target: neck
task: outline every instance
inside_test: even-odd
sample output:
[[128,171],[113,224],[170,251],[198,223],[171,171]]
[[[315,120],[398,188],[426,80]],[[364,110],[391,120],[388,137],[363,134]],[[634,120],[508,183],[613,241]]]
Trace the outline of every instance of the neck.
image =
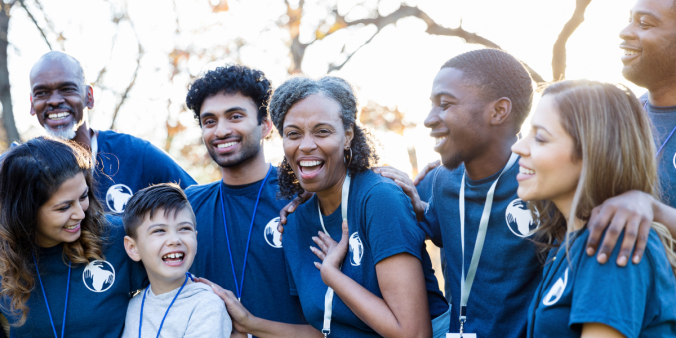
[[91,139],[96,136],[95,131],[89,128],[86,119],[78,129],[77,129],[75,137],[73,140],[82,145],[87,149],[91,149]]
[[574,197],[574,190],[571,195],[556,200],[552,200],[552,201],[560,212],[561,212],[566,220],[567,226],[567,232],[571,232],[580,230],[586,223],[582,220],[575,216],[571,225],[570,214]]
[[265,160],[263,149],[261,149],[257,155],[235,166],[229,167],[220,167],[224,183],[230,185],[242,185],[252,183],[264,179],[269,169],[269,165]]
[[[148,277],[153,294],[158,295],[173,291],[180,288],[183,284],[187,278],[185,274],[179,277],[173,279],[169,279],[156,276],[148,271]],[[186,285],[193,283],[189,278]]]
[[649,94],[648,98],[651,105],[660,107],[675,106],[676,104],[676,85],[671,83],[666,85],[654,90],[649,90]]
[[473,180],[479,180],[490,176],[501,170],[508,162],[511,155],[511,146],[518,140],[515,134],[508,138],[504,138],[500,141],[495,142],[491,142],[489,147],[479,155],[474,157],[470,160],[464,162],[468,177]]
[[345,179],[347,172],[345,168],[341,178],[337,183],[325,190],[317,192],[316,194],[319,200],[320,204],[321,211],[323,215],[327,216],[331,214],[340,206],[342,198],[342,186]]

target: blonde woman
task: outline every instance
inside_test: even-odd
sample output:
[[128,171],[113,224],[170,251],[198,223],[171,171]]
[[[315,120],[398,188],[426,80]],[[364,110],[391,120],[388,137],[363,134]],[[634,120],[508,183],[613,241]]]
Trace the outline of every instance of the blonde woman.
[[[515,144],[511,150],[521,156],[518,194],[537,208],[541,224],[536,235],[547,257],[542,279],[529,310],[528,337],[664,337],[676,335],[676,290],[674,242],[667,229],[655,222],[650,232],[644,257],[639,264],[629,264],[625,267],[609,264],[601,265],[585,253],[585,246],[589,233],[586,224],[594,208],[606,200],[631,190],[638,190],[657,197],[659,193],[654,143],[649,120],[633,93],[628,89],[592,81],[562,81],[546,88],[531,121],[532,126],[529,135]],[[620,249],[618,245],[609,260],[616,260]]]

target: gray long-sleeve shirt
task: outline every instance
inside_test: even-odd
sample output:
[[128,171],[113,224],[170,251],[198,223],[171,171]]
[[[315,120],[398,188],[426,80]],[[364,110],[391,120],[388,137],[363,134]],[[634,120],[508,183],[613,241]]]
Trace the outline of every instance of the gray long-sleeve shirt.
[[[168,338],[180,337],[187,338],[229,338],[232,330],[232,323],[222,300],[209,286],[201,283],[190,283],[185,286],[172,306],[164,322],[161,332],[161,337]],[[152,292],[151,288],[148,288],[143,310],[142,337],[156,337],[161,321],[171,302],[179,289],[156,296]],[[143,292],[130,300],[127,310],[123,338],[139,338],[139,325],[141,306],[143,299]]]

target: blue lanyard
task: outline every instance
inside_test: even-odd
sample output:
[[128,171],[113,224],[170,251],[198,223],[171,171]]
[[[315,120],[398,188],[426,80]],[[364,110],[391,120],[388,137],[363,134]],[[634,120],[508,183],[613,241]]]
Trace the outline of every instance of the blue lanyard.
[[[657,158],[662,149],[666,146],[667,143],[676,131],[676,125],[674,128],[663,143],[660,147],[656,153],[655,157]],[[648,101],[646,101],[643,108],[647,112]]]
[[[190,273],[186,272],[186,279],[173,299],[164,315],[158,330],[156,337],[159,337],[164,322],[168,314],[171,307],[174,303],[189,279],[194,281]],[[143,312],[144,304],[146,297],[149,286],[150,288],[150,283],[144,291],[141,307],[140,315],[139,330],[139,338],[141,338],[141,332],[143,317]]]
[[[50,321],[55,337],[58,338],[58,337],[53,320],[44,288],[40,275],[37,263],[34,254],[32,254],[35,265],[36,270],[39,281],[46,305]],[[63,318],[61,336],[63,338],[64,336],[65,326],[66,320],[67,304],[68,300],[69,288],[71,273],[71,262],[69,262],[68,276],[66,294]]]
[[241,301],[245,271],[251,235],[254,223],[256,213],[262,191],[268,178],[272,168],[272,165],[270,165],[269,169],[259,189],[251,221],[245,252],[241,278],[241,283],[238,285],[231,249],[228,233],[227,224],[224,205],[225,205],[225,198],[222,187],[222,183],[219,185],[221,198],[221,206],[227,245],[230,259],[237,297]]

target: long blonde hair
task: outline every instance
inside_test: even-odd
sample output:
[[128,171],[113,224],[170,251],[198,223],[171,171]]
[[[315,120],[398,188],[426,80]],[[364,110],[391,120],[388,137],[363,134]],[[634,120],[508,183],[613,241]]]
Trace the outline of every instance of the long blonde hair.
[[[655,155],[656,149],[653,137],[651,123],[635,95],[627,87],[587,80],[569,80],[548,85],[542,95],[552,95],[558,109],[561,124],[572,138],[574,143],[573,161],[582,161],[582,168],[568,219],[573,220],[577,218],[587,222],[594,208],[610,198],[631,190],[638,190],[659,198],[660,192]],[[551,247],[555,241],[562,242],[574,222],[566,222],[566,218],[551,201],[544,200],[531,203],[540,213],[533,213],[540,219],[540,225],[536,233],[536,241],[543,244],[545,250]],[[664,245],[668,259],[676,275],[676,264],[675,241],[667,229],[661,224],[653,222],[652,227],[656,231]]]

